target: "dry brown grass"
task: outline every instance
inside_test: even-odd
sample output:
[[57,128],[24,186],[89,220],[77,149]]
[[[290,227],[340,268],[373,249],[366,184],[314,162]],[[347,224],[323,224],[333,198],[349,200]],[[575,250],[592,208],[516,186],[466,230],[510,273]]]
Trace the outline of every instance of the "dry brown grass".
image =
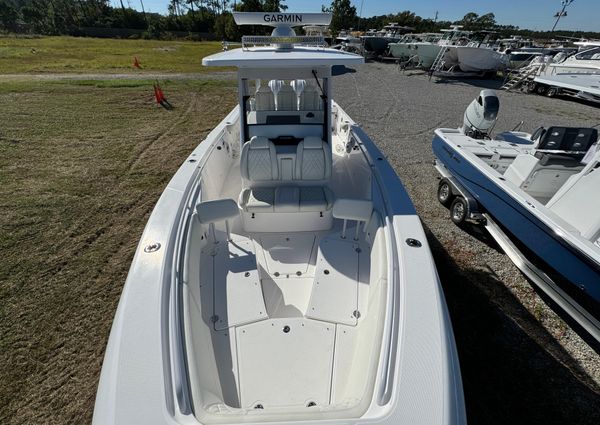
[[96,82],[0,84],[0,101],[3,107],[0,113],[0,270],[0,424],[47,424],[90,423],[104,350],[113,317],[133,253],[149,214],[167,182],[186,156],[235,104],[235,89],[226,82],[172,82],[165,85],[166,93],[175,110],[167,111],[152,104],[150,83],[142,81],[124,84]]
[[[222,51],[221,41],[201,42],[177,40],[172,41],[154,40],[132,40],[61,36],[55,37],[39,37],[29,38],[0,36],[0,73],[46,73],[50,72],[69,73],[85,73],[96,72],[113,73],[154,71],[167,72],[206,72],[211,69],[200,65],[202,57]],[[132,68],[134,56],[138,58],[142,67],[141,71]]]

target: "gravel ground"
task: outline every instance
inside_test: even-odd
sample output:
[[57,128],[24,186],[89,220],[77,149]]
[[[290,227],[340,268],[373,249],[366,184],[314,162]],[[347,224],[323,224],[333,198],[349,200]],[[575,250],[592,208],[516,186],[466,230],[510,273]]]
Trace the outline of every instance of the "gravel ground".
[[[410,193],[425,226],[441,278],[450,311],[460,358],[469,424],[539,423],[550,424],[600,424],[600,356],[593,350],[547,306],[513,264],[499,249],[486,232],[475,226],[457,227],[450,221],[448,212],[436,200],[437,173],[432,164],[431,142],[434,128],[443,127],[458,127],[462,122],[464,110],[483,88],[497,88],[502,82],[485,80],[430,80],[423,73],[414,71],[401,72],[393,64],[369,63],[334,79],[335,99],[366,131],[384,152]],[[509,130],[524,120],[523,131],[532,131],[539,126],[561,125],[576,126],[592,126],[600,123],[600,109],[581,102],[499,91],[501,110],[496,130]]]

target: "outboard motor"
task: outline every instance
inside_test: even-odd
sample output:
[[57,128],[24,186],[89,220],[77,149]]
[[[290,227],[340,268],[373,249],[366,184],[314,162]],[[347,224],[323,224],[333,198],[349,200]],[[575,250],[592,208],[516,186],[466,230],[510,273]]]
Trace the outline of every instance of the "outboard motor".
[[462,132],[468,136],[477,139],[483,139],[488,136],[491,130],[494,126],[496,122],[499,110],[499,100],[494,90],[482,90],[477,98],[469,105],[464,114],[463,125]]

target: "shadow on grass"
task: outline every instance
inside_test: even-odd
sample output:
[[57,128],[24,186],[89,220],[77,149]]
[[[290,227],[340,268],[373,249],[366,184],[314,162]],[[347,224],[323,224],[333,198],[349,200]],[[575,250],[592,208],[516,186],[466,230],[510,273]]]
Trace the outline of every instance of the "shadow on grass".
[[522,305],[518,299],[492,273],[484,270],[460,269],[434,235],[426,228],[428,238],[436,263],[450,312],[459,355],[469,424],[514,424],[518,423],[535,424],[600,424],[600,389],[577,363]]

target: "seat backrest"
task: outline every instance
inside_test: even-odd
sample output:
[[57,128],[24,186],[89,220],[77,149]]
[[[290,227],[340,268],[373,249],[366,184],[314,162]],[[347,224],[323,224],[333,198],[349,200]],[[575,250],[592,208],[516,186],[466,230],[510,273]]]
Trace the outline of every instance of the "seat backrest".
[[245,143],[242,149],[240,161],[240,171],[243,178],[248,181],[253,182],[267,182],[279,179],[279,171],[276,152],[274,145],[268,138],[255,136],[250,141]]
[[584,155],[592,144],[598,140],[598,133],[597,129],[591,128],[557,127],[550,127],[541,138],[536,150],[547,150],[572,152]]
[[296,95],[294,91],[290,85],[284,84],[277,96],[278,106],[278,110],[283,111],[289,111],[297,109],[297,99]]
[[258,111],[271,111],[275,109],[274,104],[274,98],[273,94],[268,86],[261,86],[255,94],[255,109]]
[[548,202],[549,209],[579,231],[583,237],[593,242],[597,241],[600,237],[600,196],[598,196],[598,190],[600,187],[600,167],[596,168],[591,167],[578,176],[574,177],[572,183],[568,189],[559,193]]
[[316,110],[321,110],[323,105],[320,97],[315,86],[308,83],[303,92],[302,91],[301,100],[301,110],[307,111]]
[[302,180],[314,181],[323,180],[329,180],[331,176],[331,172],[332,160],[330,146],[321,139],[317,137],[307,137],[298,144],[296,153],[295,180]]

